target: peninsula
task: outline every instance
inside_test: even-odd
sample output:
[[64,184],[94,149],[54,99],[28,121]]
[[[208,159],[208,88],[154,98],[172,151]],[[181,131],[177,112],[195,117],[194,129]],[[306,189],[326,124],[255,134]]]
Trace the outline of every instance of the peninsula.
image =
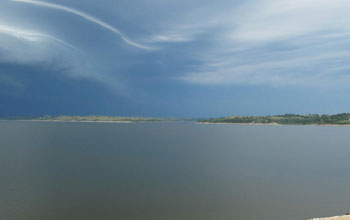
[[225,123],[248,124],[267,124],[290,125],[350,125],[350,113],[340,113],[342,114],[327,115],[311,114],[305,115],[289,114],[269,116],[232,116],[217,118],[204,119],[197,122],[201,123]]
[[32,117],[13,117],[1,118],[1,120],[11,120],[32,121],[46,121],[67,122],[118,122],[122,123],[135,122],[163,122],[178,121],[182,121],[182,119],[164,118],[141,117],[128,117],[106,116],[100,116],[94,115],[96,116],[54,116]]

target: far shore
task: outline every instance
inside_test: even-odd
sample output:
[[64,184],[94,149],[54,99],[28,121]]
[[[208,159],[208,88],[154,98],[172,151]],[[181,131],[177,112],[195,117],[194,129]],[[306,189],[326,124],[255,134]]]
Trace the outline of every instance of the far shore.
[[11,121],[28,122],[64,122],[81,123],[112,123],[136,123],[133,121],[80,121],[76,120],[72,121],[64,120],[41,120],[33,119],[30,119],[26,120],[0,120],[1,121]]
[[[22,119],[10,120],[2,119],[4,120],[0,120],[1,121],[11,121],[32,122],[45,122],[76,123],[124,123],[122,124],[129,123],[154,123],[175,122],[182,122],[180,121],[170,121],[172,120],[166,121],[141,121],[143,120],[137,121],[130,120],[110,121],[102,121],[95,120],[97,121],[87,120],[50,120],[28,119]],[[239,123],[221,122],[215,123],[217,122],[203,122],[193,121],[194,123],[202,125],[233,125],[254,126],[312,126],[333,127],[349,127],[350,125],[350,124],[343,125],[333,124],[289,124],[267,123]]]
[[176,122],[182,122],[180,121],[170,121],[172,120],[166,121],[150,121],[144,120],[146,121],[141,120],[137,121],[129,120],[111,121],[107,121],[99,120],[101,121],[95,120],[97,121],[89,120],[48,120],[30,119],[22,119],[10,120],[2,119],[1,121],[9,121],[28,122],[50,122],[69,123],[123,123],[121,124],[130,123],[157,123]]
[[231,125],[245,125],[262,126],[318,126],[335,127],[346,127],[350,126],[350,124],[341,125],[339,124],[287,124],[269,123],[239,123],[221,122],[217,122],[219,123],[213,122],[197,122],[197,124],[210,124]]
[[219,122],[218,123],[214,122],[195,122],[198,124],[219,124],[223,125],[221,124],[232,125],[260,125],[273,126],[277,126],[282,125],[284,124],[270,123],[239,123]]

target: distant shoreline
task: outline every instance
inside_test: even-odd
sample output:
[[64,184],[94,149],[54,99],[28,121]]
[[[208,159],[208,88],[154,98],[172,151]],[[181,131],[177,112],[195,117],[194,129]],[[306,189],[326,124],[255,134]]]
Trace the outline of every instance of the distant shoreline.
[[326,126],[350,126],[350,113],[339,113],[341,114],[330,115],[326,115],[312,114],[304,115],[290,114],[278,115],[256,116],[229,116],[217,118],[211,118],[200,120],[197,122],[206,123],[213,123],[242,124],[265,125],[303,125]]
[[[122,121],[102,121],[76,120],[49,120],[29,119],[0,119],[0,123],[2,121],[8,121],[29,122],[49,122],[70,123],[112,123],[121,124],[142,123],[157,123],[178,122],[186,122],[185,120],[183,121],[180,120],[176,121],[169,120],[169,121],[163,120],[165,121],[156,121],[158,120],[152,121],[148,120],[142,121],[143,120],[137,121],[131,121],[133,120],[127,121],[128,120]],[[186,121],[189,122],[194,122],[195,124],[204,125],[232,125],[253,126],[310,126],[331,127],[350,127],[350,124],[340,125],[342,124],[289,124],[267,123],[245,123],[223,122],[206,122],[190,121]]]
[[146,122],[162,122],[181,121],[185,121],[185,119],[169,118],[162,118],[140,117],[129,117],[107,116],[100,116],[96,115],[86,116],[67,116],[64,115],[60,116],[53,116],[31,117],[16,117],[0,118],[0,120],[5,121],[21,121],[44,122],[71,122],[100,123],[125,123]]
[[27,117],[23,116],[0,118],[0,120],[15,121],[25,121],[48,122],[74,122],[97,123],[138,123],[151,122],[155,123],[164,122],[181,122],[190,121],[199,124],[231,124],[242,125],[265,126],[292,125],[324,126],[345,127],[350,126],[350,113],[340,113],[342,114],[328,115],[322,115],[314,114],[302,115],[290,114],[278,115],[256,116],[229,116],[217,118],[204,118],[200,119],[190,118],[187,119],[183,118],[138,117],[105,116],[101,115],[79,116],[80,115],[72,116],[67,115],[55,116]]
[[273,126],[277,126],[282,125],[284,124],[272,123],[242,123],[226,122],[195,122],[198,124],[229,124],[233,125],[231,124],[240,125],[260,125]]
[[30,122],[64,122],[81,123],[134,123],[134,121],[82,121],[74,120],[70,121],[66,120],[37,120],[33,119],[35,120],[6,120],[9,121],[13,121]]
[[261,126],[319,126],[336,127],[350,127],[350,124],[341,125],[337,124],[287,124],[269,123],[243,123],[225,122],[195,122],[198,124],[206,124],[211,125],[209,124],[216,125],[214,124],[227,125],[244,125]]
[[23,120],[9,120],[3,119],[5,120],[0,120],[1,121],[9,121],[26,122],[52,122],[69,123],[118,123],[122,124],[135,123],[157,123],[174,122],[181,122],[179,121],[89,121],[81,120],[83,121],[75,120],[70,121],[68,120],[37,120],[33,119]]

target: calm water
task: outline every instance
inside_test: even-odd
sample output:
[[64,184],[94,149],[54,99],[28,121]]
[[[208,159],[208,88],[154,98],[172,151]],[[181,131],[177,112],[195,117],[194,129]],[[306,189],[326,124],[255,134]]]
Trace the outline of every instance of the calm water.
[[350,210],[350,127],[278,126],[206,125],[199,125],[192,123],[146,123],[124,124],[24,122],[2,122],[0,126],[0,220],[182,220],[287,220],[343,214]]

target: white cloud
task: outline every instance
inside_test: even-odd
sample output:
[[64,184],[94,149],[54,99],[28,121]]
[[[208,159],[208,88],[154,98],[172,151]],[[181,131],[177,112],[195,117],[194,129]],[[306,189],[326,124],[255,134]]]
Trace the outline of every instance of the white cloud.
[[84,69],[85,65],[81,58],[85,56],[79,49],[53,36],[35,31],[26,30],[4,25],[0,25],[0,61],[8,63],[19,64],[39,64],[43,66],[49,66],[55,70],[60,71],[70,77],[84,77],[99,80],[99,77],[89,72]]
[[[5,25],[0,25],[0,61],[6,63],[24,65],[38,65],[44,68],[48,68],[52,71],[64,74],[67,77],[88,79],[98,83],[102,83],[106,85],[117,94],[122,95],[126,95],[127,88],[119,82],[116,78],[102,73],[94,68],[94,62],[90,62],[89,58],[80,50],[64,41],[50,35],[36,31],[30,30],[25,30]],[[9,77],[0,76],[0,83],[5,83],[9,85],[18,86],[20,85]]]
[[217,12],[217,18],[208,17],[201,22],[202,32],[211,32],[213,27],[221,27],[218,32],[213,32],[211,44],[191,53],[201,63],[190,67],[190,71],[175,78],[189,83],[207,85],[235,85],[239,84],[262,85],[313,85],[317,86],[334,85],[347,85],[350,81],[348,64],[350,60],[350,42],[349,38],[350,30],[350,2],[345,0],[258,0],[246,2],[239,7],[232,8],[230,13],[226,11]]
[[306,35],[314,32],[328,30],[348,30],[350,27],[349,25],[350,17],[347,12],[350,10],[350,2],[345,0],[335,0],[333,1],[325,0],[268,0],[266,1],[258,1],[253,4],[246,5],[238,16],[234,16],[232,22],[236,27],[231,31],[229,36],[234,40],[245,41],[255,41],[278,40],[299,36]]
[[168,33],[157,34],[152,36],[148,39],[145,40],[145,41],[153,43],[175,43],[184,42],[188,42],[193,40],[193,38],[190,34],[183,32],[166,32]]
[[[341,63],[342,68],[337,67],[337,63],[335,62],[326,69],[322,68],[324,64],[338,57],[346,57],[350,60],[350,54],[343,52],[338,53],[308,57],[295,58],[291,59],[284,59],[275,61],[240,64],[224,63],[220,61],[208,63],[207,65],[201,67],[195,72],[189,73],[176,79],[187,81],[185,82],[206,85],[236,85],[240,84],[253,85],[269,84],[282,86],[287,85],[297,85],[316,86],[322,82],[323,84],[335,82],[339,84],[348,83],[341,81],[345,78],[349,80],[350,76],[340,74],[341,78],[334,79],[333,73],[339,73],[350,70],[350,66],[343,63]],[[310,73],[309,66],[314,66],[318,66],[318,68],[312,68]]]
[[18,29],[8,26],[4,25],[0,25],[0,33],[10,35],[19,39],[25,40],[28,41],[37,42],[42,41],[46,39],[51,41],[55,41],[55,42],[63,45],[75,50],[80,51],[80,50],[72,45],[65,42],[52,36],[44,34],[37,32],[28,31],[20,29]]
[[24,63],[49,62],[61,56],[60,53],[71,54],[77,54],[82,55],[81,51],[77,48],[70,44],[53,36],[36,31],[22,29],[0,24],[0,52],[3,52],[4,55],[0,56],[0,59],[3,61],[19,63]]
[[[343,82],[350,82],[347,72],[350,59],[350,14],[350,2],[346,0],[278,0],[222,1],[215,3],[211,1],[202,4],[190,3],[196,6],[187,8],[183,6],[189,3],[183,1],[172,14],[158,8],[162,17],[153,16],[153,20],[147,20],[158,5],[165,5],[172,9],[171,4],[163,1],[153,0],[143,2],[143,9],[127,3],[131,7],[126,10],[122,7],[117,10],[126,16],[134,17],[130,20],[144,28],[145,32],[152,33],[147,36],[140,34],[137,41],[152,45],[173,44],[179,44],[179,47],[164,47],[162,52],[175,56],[179,57],[184,60],[181,64],[188,66],[179,68],[182,72],[176,78],[188,83],[210,85],[256,84],[271,85],[322,85]],[[127,39],[124,34],[114,27],[94,17],[76,9],[56,4],[33,0],[12,0],[56,9],[77,15],[117,34],[128,44],[145,49],[151,48]],[[54,41],[56,39],[42,34],[21,31],[6,31],[17,38],[24,38],[40,48],[43,44],[35,41],[45,39]],[[37,49],[38,53],[49,50],[49,46],[42,50]],[[97,74],[86,74],[97,78]],[[40,54],[36,57],[45,57]]]
[[126,43],[135,47],[136,47],[147,50],[152,50],[153,48],[139,44],[133,41],[128,38],[119,30],[111,25],[104,22],[97,18],[83,12],[76,9],[61,5],[57,4],[44,2],[33,0],[12,0],[10,1],[26,3],[40,6],[45,7],[52,8],[74,14],[81,17],[102,27],[120,36]]

